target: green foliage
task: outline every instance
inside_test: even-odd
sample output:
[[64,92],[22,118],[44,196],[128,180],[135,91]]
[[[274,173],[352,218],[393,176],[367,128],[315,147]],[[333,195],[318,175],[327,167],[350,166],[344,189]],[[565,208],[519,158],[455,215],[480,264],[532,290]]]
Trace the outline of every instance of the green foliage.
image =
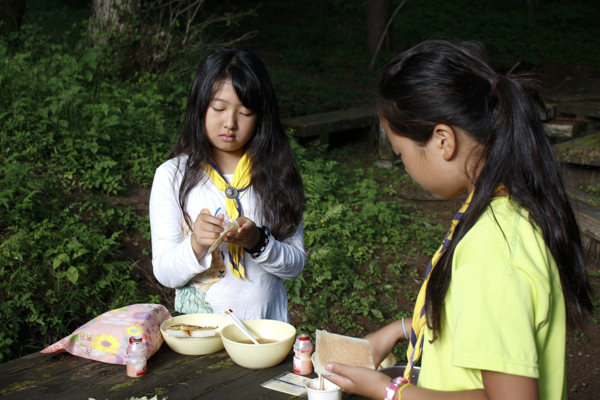
[[589,202],[592,204],[596,205],[600,205],[600,185],[587,185],[584,189],[586,193],[590,196]]
[[142,75],[129,82],[113,80],[106,62],[106,50],[80,46],[70,47],[43,34],[39,28],[29,25],[0,39],[0,230],[0,360],[15,357],[26,351],[37,350],[69,333],[73,329],[104,311],[138,301],[140,295],[129,273],[136,264],[120,254],[121,240],[126,233],[141,230],[148,236],[148,218],[139,217],[131,207],[113,207],[106,196],[117,194],[132,182],[145,187],[151,182],[156,167],[165,159],[180,121],[185,100],[185,87],[171,76]]
[[[432,254],[439,245],[444,229],[429,223],[423,223],[423,216],[412,209],[403,205],[400,196],[408,182],[404,173],[396,168],[392,172],[371,168],[353,168],[346,163],[337,163],[335,159],[349,159],[348,155],[338,152],[325,153],[306,149],[293,142],[295,157],[301,171],[305,187],[306,205],[303,217],[307,265],[300,278],[286,282],[291,308],[301,307],[299,331],[308,332],[333,326],[337,333],[357,335],[361,333],[365,320],[380,324],[408,315],[413,311],[400,308],[397,301],[409,288],[413,278],[404,269],[404,259],[414,245],[425,246],[425,252]],[[396,182],[386,187],[382,183],[385,175]]]

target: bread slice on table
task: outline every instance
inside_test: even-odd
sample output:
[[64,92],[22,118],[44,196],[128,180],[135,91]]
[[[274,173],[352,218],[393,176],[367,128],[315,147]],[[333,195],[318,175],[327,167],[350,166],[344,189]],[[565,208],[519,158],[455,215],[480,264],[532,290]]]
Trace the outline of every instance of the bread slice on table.
[[314,372],[318,374],[327,375],[337,375],[325,369],[325,364],[329,362],[334,362],[352,366],[366,367],[374,370],[375,368],[371,351],[370,343],[367,339],[362,339],[336,334],[329,333],[325,331],[316,330],[316,350],[314,359]]

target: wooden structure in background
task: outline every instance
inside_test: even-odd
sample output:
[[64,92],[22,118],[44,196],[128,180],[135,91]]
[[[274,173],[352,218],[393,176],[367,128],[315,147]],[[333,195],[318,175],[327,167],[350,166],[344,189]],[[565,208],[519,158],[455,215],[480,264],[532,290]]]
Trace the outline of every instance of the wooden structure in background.
[[379,123],[378,113],[376,107],[367,107],[365,108],[356,108],[291,118],[281,120],[284,128],[293,129],[294,136],[305,138],[318,137],[322,144],[329,144],[329,134],[342,131],[364,128],[368,128]]
[[573,138],[578,136],[582,134],[585,128],[585,123],[574,118],[570,118],[558,117],[560,118],[555,118],[547,122],[543,122],[544,129],[549,136],[567,138]]
[[[578,190],[580,186],[600,184],[600,132],[594,130],[600,128],[600,94],[580,94],[551,98],[547,99],[555,104],[556,118],[545,123],[545,129],[549,136],[557,137],[558,143],[554,145],[563,166],[563,179],[567,187],[568,196],[575,214],[585,246],[592,249],[599,247],[596,243],[600,242],[600,207],[592,201],[590,196]],[[593,129],[585,129],[591,126]]]

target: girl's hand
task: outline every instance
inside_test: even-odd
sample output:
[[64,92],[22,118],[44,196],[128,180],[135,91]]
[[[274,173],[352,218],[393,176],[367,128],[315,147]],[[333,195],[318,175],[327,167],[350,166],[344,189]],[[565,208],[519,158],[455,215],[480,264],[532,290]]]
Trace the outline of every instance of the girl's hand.
[[225,223],[223,222],[224,218],[222,214],[216,217],[206,213],[201,212],[196,219],[194,223],[194,233],[192,234],[191,241],[192,247],[197,258],[198,259],[202,258],[206,253],[210,247],[224,230]]
[[364,367],[352,367],[337,363],[327,363],[325,367],[328,371],[335,373],[338,376],[326,376],[327,379],[339,386],[344,390],[348,392],[373,399],[383,399],[385,396],[385,390],[391,381],[391,378],[386,375]]
[[[402,326],[402,320],[397,320],[375,332],[368,334],[364,338],[370,341],[374,365],[377,367],[385,359],[399,340],[404,339],[404,332]],[[410,318],[404,320],[405,328],[407,328],[407,335],[410,330],[412,319]]]
[[237,220],[240,226],[238,230],[234,232],[233,231],[228,233],[224,240],[226,242],[241,246],[250,249],[255,246],[258,242],[260,238],[260,233],[257,227],[253,221],[245,217],[239,217]]

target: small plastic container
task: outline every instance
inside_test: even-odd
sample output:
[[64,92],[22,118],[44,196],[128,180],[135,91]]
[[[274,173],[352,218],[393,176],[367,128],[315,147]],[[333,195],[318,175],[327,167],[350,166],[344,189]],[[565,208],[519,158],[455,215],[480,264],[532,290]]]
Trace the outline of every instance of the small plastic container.
[[324,378],[323,390],[319,390],[319,378],[314,378],[306,385],[308,400],[342,400],[342,391],[340,387],[334,384],[328,380]]
[[302,334],[297,336],[296,340],[293,346],[293,349],[295,353],[293,360],[293,368],[294,372],[300,375],[307,375],[313,372],[313,364],[311,358],[313,350],[313,345],[310,339],[307,334]]
[[127,350],[128,357],[127,362],[127,375],[130,377],[137,377],[142,376],[146,374],[147,368],[147,361],[145,355],[146,349],[142,341],[142,338],[133,336],[129,338],[129,344]]

